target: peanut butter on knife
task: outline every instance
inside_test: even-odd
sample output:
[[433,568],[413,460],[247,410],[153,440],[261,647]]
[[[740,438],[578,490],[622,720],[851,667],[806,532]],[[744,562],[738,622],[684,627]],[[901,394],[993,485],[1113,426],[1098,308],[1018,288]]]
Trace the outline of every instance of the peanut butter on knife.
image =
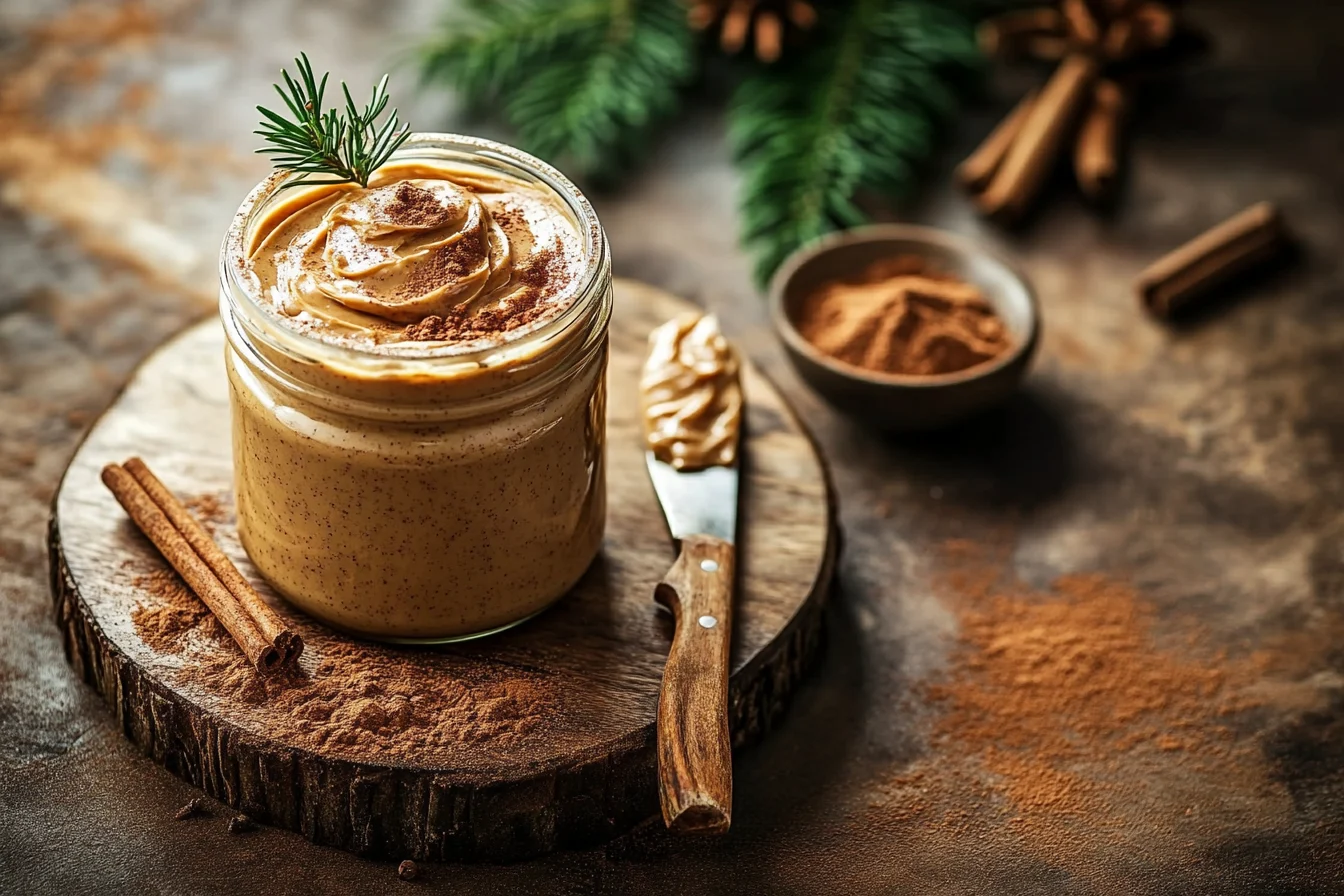
[[735,463],[741,426],[742,404],[738,357],[720,331],[716,317],[688,312],[653,330],[640,387],[647,443],[656,458],[683,472],[714,466],[730,466]]

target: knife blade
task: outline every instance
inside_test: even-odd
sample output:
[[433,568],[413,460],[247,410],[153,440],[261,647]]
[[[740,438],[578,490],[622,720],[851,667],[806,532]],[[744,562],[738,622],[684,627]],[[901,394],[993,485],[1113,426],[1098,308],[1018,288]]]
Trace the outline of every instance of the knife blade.
[[679,471],[670,464],[659,460],[650,450],[646,455],[648,470],[673,539],[679,542],[688,535],[701,534],[714,536],[732,544],[735,540],[738,482],[737,466],[720,466],[692,471]]
[[[741,409],[741,393],[737,361],[711,317],[673,321],[655,331],[642,385],[645,395],[650,449],[646,456],[649,475],[678,552],[675,563],[655,588],[654,599],[673,613],[675,625],[659,699],[657,729],[660,804],[666,826],[677,832],[724,833],[730,827],[732,804],[731,742],[728,720],[728,687],[736,558],[735,543],[739,478],[737,459]],[[699,457],[701,463],[687,464],[687,457]],[[659,446],[672,453],[658,457]]]

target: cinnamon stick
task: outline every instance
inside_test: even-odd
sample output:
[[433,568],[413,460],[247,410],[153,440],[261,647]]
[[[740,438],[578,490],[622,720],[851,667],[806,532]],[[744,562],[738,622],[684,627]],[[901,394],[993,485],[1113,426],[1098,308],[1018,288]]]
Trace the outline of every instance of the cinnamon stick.
[[262,636],[280,651],[283,662],[293,661],[302,653],[303,643],[300,637],[289,629],[281,618],[262,598],[189,511],[149,469],[139,457],[133,457],[123,464],[124,469],[134,478],[255,623]]
[[1034,90],[1027,94],[993,130],[973,153],[964,160],[956,171],[956,176],[965,187],[973,192],[983,189],[990,181],[1000,166],[1009,149],[1019,133],[1038,93]]
[[1094,200],[1104,199],[1109,195],[1116,182],[1119,171],[1119,134],[1127,103],[1122,89],[1114,81],[1102,80],[1094,87],[1092,103],[1081,125],[1075,148],[1075,174],[1080,187],[1086,196]]
[[1072,50],[1068,38],[1062,35],[1031,35],[1026,40],[1025,55],[1039,61],[1057,61],[1062,59]]
[[1062,0],[1061,10],[1068,33],[1078,43],[1084,46],[1092,46],[1098,43],[1101,37],[1100,24],[1085,0]]
[[268,673],[275,670],[282,662],[281,652],[263,636],[254,621],[133,476],[119,465],[109,464],[102,469],[101,478],[134,522],[224,626],[259,673]]
[[734,0],[724,17],[720,32],[720,46],[725,53],[734,54],[743,48],[750,28],[753,9],[755,0]]
[[1093,56],[1076,53],[1065,58],[1042,90],[1023,121],[1021,129],[991,181],[977,199],[977,204],[983,214],[1010,219],[1019,217],[1037,196],[1072,131],[1079,112],[1091,96],[1091,89],[1097,76],[1099,63]]
[[1159,49],[1169,44],[1175,32],[1175,21],[1173,10],[1163,2],[1144,2],[1134,8],[1130,15],[1130,19],[1134,24],[1138,49],[1149,51]]
[[782,53],[783,25],[781,19],[772,12],[764,11],[757,16],[755,27],[755,45],[757,57],[763,62],[770,63],[777,61]]
[[1005,13],[983,22],[977,30],[977,36],[980,47],[986,55],[1004,58],[1014,58],[1029,52],[1034,41],[1041,39],[1062,39],[1065,35],[1064,20],[1055,8],[1043,7]]
[[1142,36],[1136,29],[1132,20],[1128,19],[1120,19],[1109,25],[1102,39],[1102,50],[1107,59],[1114,61],[1126,60],[1140,47]]
[[790,21],[797,27],[804,30],[808,30],[815,25],[817,17],[815,9],[807,0],[789,0],[787,7],[787,14]]
[[688,24],[695,30],[704,30],[715,21],[716,15],[715,7],[709,3],[695,3],[690,6],[687,15]]
[[1136,285],[1138,296],[1146,308],[1158,318],[1168,318],[1239,274],[1278,255],[1287,245],[1287,236],[1279,210],[1270,202],[1260,202],[1209,230],[1154,263],[1139,276]]

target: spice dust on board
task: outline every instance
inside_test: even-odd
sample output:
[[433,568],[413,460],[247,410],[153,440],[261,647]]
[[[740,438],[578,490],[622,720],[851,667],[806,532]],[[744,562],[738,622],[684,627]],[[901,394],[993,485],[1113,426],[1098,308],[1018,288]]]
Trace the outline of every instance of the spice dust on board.
[[[140,569],[133,563],[122,567],[142,599],[131,614],[136,633],[154,652],[183,658],[175,667],[178,685],[265,709],[269,733],[291,745],[316,750],[375,750],[392,759],[403,759],[465,743],[488,741],[504,746],[519,743],[544,730],[558,703],[554,688],[542,675],[526,676],[515,670],[505,679],[466,665],[446,675],[433,654],[398,651],[335,638],[304,653],[304,671],[259,678],[226,630],[173,570],[156,562],[152,568]],[[426,671],[419,668],[418,662],[434,667]]]
[[1044,590],[1034,589],[1010,575],[1005,559],[971,543],[956,541],[945,544],[936,586],[959,620],[960,632],[947,672],[924,684],[914,697],[931,716],[925,755],[880,785],[870,809],[935,841],[1004,831],[1037,857],[1086,876],[1091,858],[1078,845],[1098,838],[1117,847],[1169,853],[1166,860],[1188,859],[1198,831],[1238,828],[1250,823],[1269,827],[1292,814],[1286,790],[1272,780],[1257,741],[1237,735],[1237,720],[1258,707],[1253,687],[1265,670],[1262,656],[1235,657],[1203,647],[1207,639],[1194,622],[1174,626],[1128,582],[1100,575],[1066,575]]

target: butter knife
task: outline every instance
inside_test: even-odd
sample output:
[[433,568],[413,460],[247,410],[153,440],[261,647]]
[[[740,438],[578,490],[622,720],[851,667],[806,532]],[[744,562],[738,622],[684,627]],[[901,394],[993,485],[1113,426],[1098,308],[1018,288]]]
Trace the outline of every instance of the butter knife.
[[[679,555],[655,590],[655,600],[674,614],[675,629],[663,677],[657,717],[657,746],[660,800],[664,822],[675,832],[723,833],[730,827],[732,801],[732,758],[727,706],[735,567],[735,540],[739,479],[737,455],[742,402],[737,361],[711,318],[672,321],[651,336],[651,354],[642,382],[649,436],[648,471]],[[677,351],[657,347],[679,333],[683,343]],[[674,457],[658,448],[681,438]],[[688,456],[699,454],[693,469],[684,469]],[[685,401],[678,403],[678,386],[686,386]],[[704,438],[698,443],[685,442],[697,433]],[[683,362],[683,371],[676,370],[676,356]]]

